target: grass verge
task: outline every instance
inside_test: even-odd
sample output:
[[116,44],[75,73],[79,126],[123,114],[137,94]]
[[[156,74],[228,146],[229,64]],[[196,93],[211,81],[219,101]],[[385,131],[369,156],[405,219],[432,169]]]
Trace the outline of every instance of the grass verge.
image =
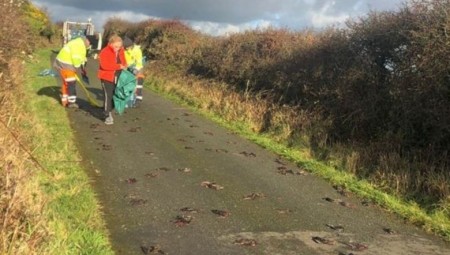
[[[311,155],[310,149],[306,145],[293,147],[278,137],[273,135],[269,132],[265,133],[259,133],[260,128],[257,123],[261,120],[254,121],[251,116],[261,116],[260,112],[266,112],[262,108],[266,107],[258,100],[250,100],[244,96],[240,96],[233,92],[223,90],[220,85],[215,86],[207,82],[186,77],[181,78],[164,72],[159,72],[157,68],[147,70],[149,74],[146,85],[155,92],[160,94],[171,100],[189,107],[195,111],[212,120],[224,127],[229,129],[265,148],[294,162],[300,166],[325,179],[334,185],[338,185],[359,196],[370,201],[420,227],[441,236],[446,240],[450,241],[450,205],[433,211],[427,211],[416,203],[407,201],[397,196],[389,194],[379,189],[374,185],[365,180],[358,179],[352,174],[336,167],[332,163],[319,161]],[[242,113],[246,111],[255,111],[250,115]]]
[[[45,234],[42,235],[40,244],[24,254],[113,254],[101,216],[98,202],[90,186],[89,179],[81,165],[82,160],[77,151],[67,115],[65,110],[54,97],[47,96],[42,90],[50,86],[57,86],[57,81],[52,77],[41,77],[37,75],[43,70],[50,67],[50,57],[51,51],[47,49],[40,49],[25,64],[25,68],[21,71],[24,76],[22,85],[23,91],[23,97],[15,97],[15,103],[21,108],[20,113],[24,117],[15,119],[11,118],[9,125],[18,128],[20,142],[28,148],[28,158],[33,157],[34,165],[37,169],[35,173],[19,181],[29,183],[34,189],[29,188],[22,195],[23,201],[35,201],[39,196],[39,206],[41,207],[39,221],[40,229],[45,229]],[[11,252],[5,254],[17,254],[11,248]],[[30,224],[31,230],[35,227]]]
[[0,91],[0,189],[0,254],[37,254],[36,250],[48,233],[42,223],[45,219],[42,216],[42,204],[44,204],[42,193],[38,188],[39,183],[36,177],[37,167],[32,161],[20,141],[27,137],[18,129],[18,124],[22,121],[25,115],[16,100],[22,95],[21,90],[17,88],[18,81],[18,77],[10,74],[13,69],[20,66],[20,59],[13,58],[9,59],[8,68],[0,71],[0,80],[2,84]]

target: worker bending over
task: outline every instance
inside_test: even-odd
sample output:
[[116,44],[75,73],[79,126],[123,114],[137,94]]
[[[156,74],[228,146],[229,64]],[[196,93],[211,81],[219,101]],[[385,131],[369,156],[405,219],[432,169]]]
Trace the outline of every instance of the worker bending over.
[[90,46],[90,41],[85,37],[79,37],[70,41],[61,49],[56,58],[53,64],[53,66],[59,73],[62,79],[61,96],[62,105],[66,107],[73,108],[78,108],[76,92],[77,69],[81,69],[82,74],[85,75],[86,73],[84,66],[87,60],[86,56],[88,50]]

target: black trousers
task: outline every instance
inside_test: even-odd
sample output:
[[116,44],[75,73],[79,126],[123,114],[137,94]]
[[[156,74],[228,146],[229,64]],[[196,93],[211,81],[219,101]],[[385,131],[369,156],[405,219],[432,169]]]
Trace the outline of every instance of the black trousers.
[[104,112],[105,116],[108,116],[110,112],[114,109],[113,100],[114,91],[116,86],[115,83],[108,81],[102,79],[101,82],[102,88],[103,86],[104,96]]

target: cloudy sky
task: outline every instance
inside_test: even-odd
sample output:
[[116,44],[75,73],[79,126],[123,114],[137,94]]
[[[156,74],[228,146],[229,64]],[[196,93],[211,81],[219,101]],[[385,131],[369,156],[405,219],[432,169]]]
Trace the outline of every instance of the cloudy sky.
[[356,17],[364,15],[370,10],[397,10],[406,0],[101,0],[30,0],[39,7],[45,7],[54,21],[62,21],[66,20],[77,21],[86,21],[90,16],[97,28],[101,28],[106,20],[111,17],[118,17],[132,21],[139,21],[151,18],[169,19],[174,18],[185,21],[195,29],[214,35],[222,35],[256,28],[279,27],[294,29],[313,28],[319,29],[329,25],[341,24],[350,17]]

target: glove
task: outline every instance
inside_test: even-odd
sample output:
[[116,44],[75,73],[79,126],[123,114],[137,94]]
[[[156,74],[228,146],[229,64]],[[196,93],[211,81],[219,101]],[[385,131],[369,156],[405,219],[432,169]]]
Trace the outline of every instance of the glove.
[[80,68],[81,70],[81,75],[83,76],[87,76],[86,67],[85,69],[85,64],[82,64]]
[[137,70],[134,66],[130,66],[127,68],[129,72],[134,73],[132,74],[136,76],[138,74],[139,70]]
[[82,80],[87,84],[91,83],[89,81],[88,75],[87,77],[87,72],[85,66],[86,65],[83,65],[81,66],[81,70]]

